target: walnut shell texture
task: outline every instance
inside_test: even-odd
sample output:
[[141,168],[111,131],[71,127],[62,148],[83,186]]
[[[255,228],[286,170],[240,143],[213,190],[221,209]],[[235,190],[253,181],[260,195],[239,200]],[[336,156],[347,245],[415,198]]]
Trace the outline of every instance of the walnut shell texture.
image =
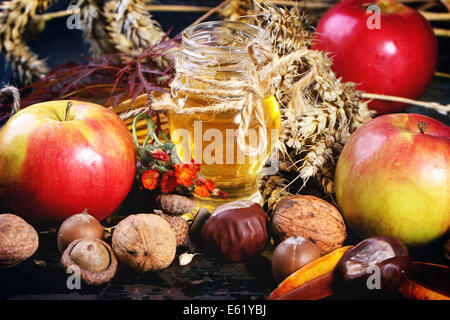
[[319,249],[322,255],[330,252],[340,247],[346,238],[346,227],[343,219],[337,208],[324,200],[314,196],[304,195],[285,196],[276,204],[271,224],[271,230],[276,240],[281,241],[295,235],[303,237],[313,242]]
[[154,214],[136,214],[127,217],[118,224],[113,233],[112,240],[112,244],[114,251],[121,262],[135,270],[142,273],[149,271],[155,271],[163,269],[169,266],[175,258],[177,244],[175,232],[169,223],[163,218]]
[[0,214],[0,268],[7,268],[12,267],[32,256],[39,246],[39,236],[35,229],[19,216],[12,214]]
[[[82,279],[89,285],[100,285],[105,283],[111,280],[115,275],[117,270],[118,262],[111,247],[105,242],[101,240],[97,239],[90,239],[86,238],[84,239],[78,239],[71,242],[64,252],[61,258],[61,263],[66,271],[70,267],[71,271],[80,274]],[[108,251],[109,255],[109,264],[104,270],[100,271],[90,271],[78,265],[71,257],[73,249],[79,245],[84,245],[82,243],[87,241],[91,243],[94,242],[103,247]]]

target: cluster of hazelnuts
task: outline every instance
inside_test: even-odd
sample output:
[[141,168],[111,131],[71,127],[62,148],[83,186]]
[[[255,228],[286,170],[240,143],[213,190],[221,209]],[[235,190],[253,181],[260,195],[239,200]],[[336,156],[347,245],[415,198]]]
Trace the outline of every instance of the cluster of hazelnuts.
[[[66,268],[78,268],[83,279],[89,284],[99,284],[109,281],[116,273],[118,261],[138,272],[157,271],[168,267],[173,261],[176,255],[177,247],[187,245],[190,238],[200,239],[205,250],[214,254],[219,253],[228,260],[235,262],[245,260],[263,251],[267,246],[272,236],[280,243],[274,251],[272,262],[274,277],[278,282],[304,265],[341,246],[346,236],[345,225],[337,209],[321,199],[307,196],[291,196],[282,198],[277,205],[269,222],[269,218],[260,205],[249,201],[236,201],[219,206],[211,213],[200,210],[203,214],[198,214],[189,227],[185,220],[172,212],[180,213],[173,205],[175,198],[170,198],[172,206],[163,205],[165,212],[170,211],[173,215],[164,214],[160,211],[150,214],[135,214],[127,217],[118,223],[113,232],[110,246],[103,239],[103,227],[96,219],[85,212],[70,217],[61,226],[58,232],[58,248],[62,254],[61,263]],[[158,199],[160,206],[166,199]]]
[[72,272],[78,272],[86,283],[92,285],[100,285],[112,279],[116,273],[118,261],[138,272],[156,271],[166,268],[171,264],[175,257],[177,246],[185,245],[188,228],[187,222],[181,217],[166,215],[159,211],[149,214],[136,214],[128,216],[115,226],[110,245],[104,241],[104,229],[100,222],[86,212],[71,216],[63,222],[59,229],[57,239],[59,250],[62,254],[61,263],[66,269],[71,268]]

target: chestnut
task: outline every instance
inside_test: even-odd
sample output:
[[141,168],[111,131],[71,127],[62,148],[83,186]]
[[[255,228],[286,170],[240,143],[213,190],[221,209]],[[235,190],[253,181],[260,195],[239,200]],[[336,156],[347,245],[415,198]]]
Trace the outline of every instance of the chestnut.
[[285,279],[285,278],[304,266],[320,257],[321,253],[318,247],[311,241],[299,236],[292,236],[282,241],[274,250],[272,257],[272,270],[274,278],[278,283]]
[[[409,261],[409,252],[403,243],[394,238],[386,236],[376,236],[364,240],[346,252],[338,263],[337,268],[342,278],[343,282],[352,288],[357,290],[380,289],[387,292],[393,292],[406,280]],[[375,281],[369,281],[372,275],[375,277],[379,276],[379,279],[372,278]],[[377,288],[377,281],[379,286]]]
[[202,227],[201,234],[202,242],[208,250],[215,252],[220,251],[223,256],[229,260],[234,261],[242,261],[263,251],[268,242],[267,217],[263,209],[260,205],[250,201],[243,201],[241,200],[228,203],[217,207]]

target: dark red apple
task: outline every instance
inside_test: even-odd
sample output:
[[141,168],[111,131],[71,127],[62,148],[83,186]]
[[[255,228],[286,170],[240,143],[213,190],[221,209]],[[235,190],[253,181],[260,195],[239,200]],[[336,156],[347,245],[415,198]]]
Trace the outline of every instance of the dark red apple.
[[56,223],[61,222],[71,215],[81,212],[86,208],[90,214],[100,221],[115,211],[130,191],[135,175],[135,152],[131,135],[123,121],[112,111],[99,105],[78,101],[52,101],[33,105],[18,112],[10,119],[0,131],[0,200],[7,204],[21,216],[35,223]]
[[[333,60],[332,69],[345,81],[351,81],[359,84],[358,89],[366,92],[398,96],[414,99],[418,98],[424,94],[434,74],[438,55],[437,40],[429,23],[422,15],[410,7],[394,1],[382,0],[344,0],[332,7],[324,16],[318,24],[314,43],[312,48],[329,52]],[[381,114],[396,112],[406,108],[408,104],[375,100],[368,106]],[[378,6],[380,15],[378,20],[376,10],[372,10],[374,4]]]

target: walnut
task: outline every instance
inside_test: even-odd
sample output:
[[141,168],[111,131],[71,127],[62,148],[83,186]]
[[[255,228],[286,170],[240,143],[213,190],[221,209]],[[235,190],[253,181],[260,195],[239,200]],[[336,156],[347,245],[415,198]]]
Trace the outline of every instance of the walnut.
[[321,199],[313,196],[305,195],[284,196],[276,205],[274,211],[271,224],[271,230],[276,240],[281,241],[295,235],[303,237],[313,242],[319,249],[322,255],[330,252],[340,247],[346,238],[346,227],[343,219],[336,207]]
[[38,247],[39,243],[39,238],[35,229],[19,216],[12,214],[0,214],[0,268],[7,268],[12,267],[25,260],[34,254]]
[[85,239],[78,239],[70,243],[64,252],[61,258],[61,263],[65,269],[71,268],[72,272],[76,272],[80,274],[82,279],[89,285],[101,285],[111,280],[115,276],[118,263],[116,258],[110,246],[104,241],[96,239],[83,238]]
[[120,222],[116,227],[113,233],[112,240],[113,249],[120,261],[126,265],[139,272],[155,271],[163,269],[169,266],[175,258],[177,244],[175,232],[169,223],[163,218],[154,214],[138,214],[129,216]]

